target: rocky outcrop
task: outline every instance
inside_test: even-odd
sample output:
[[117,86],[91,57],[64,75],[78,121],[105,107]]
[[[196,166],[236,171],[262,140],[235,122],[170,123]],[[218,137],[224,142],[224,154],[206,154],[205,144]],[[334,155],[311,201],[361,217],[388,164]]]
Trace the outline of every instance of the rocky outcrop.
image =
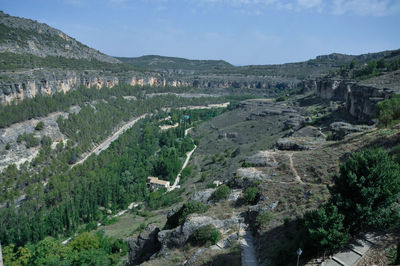
[[158,234],[158,241],[161,245],[161,253],[168,249],[175,248],[179,248],[183,247],[193,233],[201,227],[207,225],[212,225],[218,229],[226,229],[238,224],[243,218],[235,217],[230,219],[222,220],[211,218],[213,217],[204,216],[196,214],[193,214],[188,216],[184,224],[174,229],[160,231]]
[[315,149],[317,145],[321,143],[322,139],[311,138],[307,137],[289,137],[285,138],[279,138],[276,144],[278,149],[281,150],[299,151],[304,150],[310,150]]
[[[199,191],[192,195],[189,199],[191,201],[198,201],[203,203],[207,203],[211,198],[213,194],[216,189],[212,188],[208,188],[210,189],[204,189],[206,190]],[[170,216],[169,213],[168,216]]]
[[136,240],[130,239],[128,240],[130,250],[129,253],[129,265],[138,265],[148,260],[152,256],[160,250],[161,246],[160,242],[158,242],[157,236],[160,231],[160,228],[150,225],[141,233],[140,233]]
[[375,107],[377,102],[391,97],[396,92],[391,88],[387,88],[380,86],[366,85],[362,85],[351,80],[347,80],[334,77],[327,76],[316,80],[315,81],[317,85],[316,95],[323,99],[345,102],[345,106],[348,112],[353,116],[362,121],[369,121],[374,115],[376,111]]
[[302,88],[301,92],[304,93],[310,92],[311,91],[315,91],[317,88],[317,83],[315,79],[307,79],[309,80],[304,80],[302,83]]
[[332,139],[335,140],[339,140],[343,139],[346,135],[353,133],[359,132],[363,132],[372,129],[372,126],[360,125],[352,125],[348,123],[342,122],[335,122],[329,125],[333,133],[332,135]]
[[390,89],[381,89],[373,87],[354,84],[348,94],[346,100],[346,108],[349,113],[354,116],[363,121],[367,121],[375,115],[376,109],[376,103],[382,100],[389,99],[394,93],[394,91]]

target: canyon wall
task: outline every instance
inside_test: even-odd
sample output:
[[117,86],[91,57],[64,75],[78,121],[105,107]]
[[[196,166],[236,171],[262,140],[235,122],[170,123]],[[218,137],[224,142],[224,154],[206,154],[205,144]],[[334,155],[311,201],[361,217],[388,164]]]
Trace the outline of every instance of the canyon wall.
[[181,76],[150,72],[137,72],[133,71],[121,73],[110,73],[99,71],[86,71],[82,72],[63,70],[39,70],[34,72],[6,73],[0,81],[0,103],[5,104],[33,97],[36,95],[50,95],[56,92],[67,92],[80,86],[89,87],[94,86],[98,88],[107,87],[111,88],[119,84],[125,84],[133,86],[181,87],[210,88],[230,88],[263,89],[267,90],[273,88],[286,89],[298,86],[299,81],[295,79],[282,79],[270,77],[228,75]]
[[[321,98],[336,101],[340,101],[345,102],[346,110],[353,116],[363,121],[369,121],[375,115],[376,109],[376,103],[382,100],[390,98],[396,91],[392,88],[378,87],[370,85],[362,85],[354,81],[327,76],[325,77],[314,80],[316,84],[316,95]],[[304,84],[312,84],[312,81],[309,81]]]

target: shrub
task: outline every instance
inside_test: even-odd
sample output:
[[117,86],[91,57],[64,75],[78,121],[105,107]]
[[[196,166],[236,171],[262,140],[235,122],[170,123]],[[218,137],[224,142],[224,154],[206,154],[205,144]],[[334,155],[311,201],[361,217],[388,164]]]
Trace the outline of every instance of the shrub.
[[35,130],[38,130],[39,131],[43,129],[44,127],[44,123],[45,122],[42,121],[38,122],[35,128]]
[[11,148],[11,147],[10,143],[7,143],[5,147],[6,150],[10,150]]
[[377,114],[379,121],[379,125],[385,127],[387,127],[397,123],[400,122],[400,95],[395,95],[390,99],[378,102],[376,106],[377,108]]
[[228,186],[224,185],[223,185],[219,187],[214,191],[212,198],[217,201],[228,198],[231,192],[231,190]]
[[350,239],[350,235],[348,231],[343,224],[344,219],[344,215],[340,214],[337,207],[332,204],[328,204],[317,210],[310,212],[305,215],[304,224],[306,230],[311,241],[309,241],[316,250],[322,249],[322,251],[327,251],[331,252],[343,246]]
[[79,235],[71,241],[70,245],[73,249],[78,251],[87,250],[95,248],[95,249],[99,248],[99,239],[95,236],[86,232],[83,233]]
[[191,237],[191,242],[197,245],[204,245],[206,244],[207,246],[216,244],[220,239],[221,238],[221,234],[218,229],[217,229],[212,225],[207,225],[201,227],[194,232]]
[[244,193],[244,199],[250,204],[254,204],[256,202],[258,195],[259,191],[257,187],[250,187],[246,189]]
[[262,211],[260,212],[259,212],[256,218],[255,224],[257,228],[262,228],[268,225],[268,224],[273,217],[273,216],[270,211]]
[[175,213],[169,217],[168,216],[167,222],[165,226],[166,229],[171,229],[183,224],[185,221],[188,215],[194,213],[203,213],[207,211],[209,206],[201,202],[195,201],[190,201],[188,202],[183,204],[181,208]]
[[202,182],[206,181],[207,177],[207,174],[203,172],[201,175],[201,179],[200,177],[201,182]]
[[395,224],[398,218],[398,214],[394,204],[400,194],[400,166],[391,160],[387,153],[381,149],[365,149],[367,150],[355,153],[340,168],[340,175],[336,177],[334,186],[330,188],[331,197],[330,202],[337,206],[339,212],[345,216],[344,225],[349,228],[352,233],[356,232],[367,227],[387,227]]

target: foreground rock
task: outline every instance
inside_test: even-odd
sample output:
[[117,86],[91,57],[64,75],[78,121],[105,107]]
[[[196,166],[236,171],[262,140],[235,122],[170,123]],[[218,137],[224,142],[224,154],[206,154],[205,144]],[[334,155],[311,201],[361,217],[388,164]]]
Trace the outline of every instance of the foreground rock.
[[133,239],[129,240],[129,248],[130,246],[129,259],[130,265],[136,265],[140,264],[149,259],[153,255],[159,251],[161,247],[160,243],[158,241],[157,236],[160,231],[159,228],[152,225],[149,225],[137,238],[136,242]]

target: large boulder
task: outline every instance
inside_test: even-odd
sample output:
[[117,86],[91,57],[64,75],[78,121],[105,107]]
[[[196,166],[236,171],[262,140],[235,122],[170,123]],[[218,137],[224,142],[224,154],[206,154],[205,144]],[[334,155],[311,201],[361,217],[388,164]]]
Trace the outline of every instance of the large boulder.
[[335,122],[329,125],[333,133],[331,137],[335,140],[340,140],[344,138],[347,135],[352,133],[363,132],[367,131],[372,129],[372,126],[362,125],[354,125],[344,122]]
[[132,238],[128,241],[129,245],[129,265],[137,265],[142,263],[147,260],[156,253],[160,251],[161,245],[158,240],[157,236],[161,229],[153,225],[148,225],[146,229],[141,233],[140,233],[135,242]]
[[313,143],[305,138],[297,138],[290,137],[286,138],[279,138],[276,144],[278,149],[281,150],[287,150],[296,151],[305,150],[309,150],[313,148]]
[[275,161],[273,159],[268,151],[260,151],[255,154],[246,158],[245,161],[253,166],[258,167],[274,167],[278,165],[279,164]]
[[214,219],[212,217],[195,214],[190,214],[186,219],[184,224],[176,228],[169,230],[163,230],[158,233],[158,241],[161,245],[161,253],[165,252],[168,249],[175,248],[179,248],[183,247],[193,233],[201,227],[207,225],[212,225],[218,229],[227,229],[237,224],[244,219],[240,217],[236,217],[229,219],[224,220]]
[[198,201],[203,203],[207,203],[209,201],[213,194],[215,190],[214,188],[210,188],[208,189],[204,189],[206,190],[199,191],[192,195],[189,199],[191,201]]

